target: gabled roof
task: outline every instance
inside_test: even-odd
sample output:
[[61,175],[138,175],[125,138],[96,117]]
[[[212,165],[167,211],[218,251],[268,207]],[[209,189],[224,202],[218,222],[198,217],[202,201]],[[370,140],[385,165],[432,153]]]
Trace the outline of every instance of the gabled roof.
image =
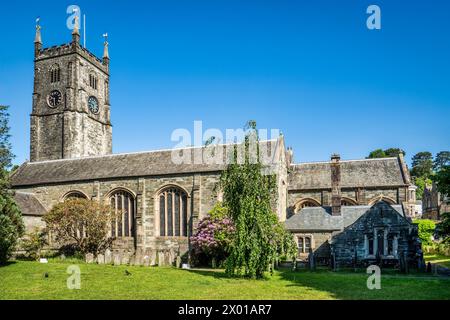
[[34,194],[16,191],[14,195],[14,199],[16,203],[19,207],[22,213],[22,215],[30,215],[39,216],[43,215],[46,211],[45,207],[42,205],[40,201],[36,198]]
[[[226,169],[227,160],[232,159],[233,149],[233,144],[223,144],[221,145],[212,145],[207,148],[201,147],[195,147],[179,149],[172,149],[144,152],[117,154],[69,159],[54,160],[35,162],[25,162],[11,177],[11,183],[13,187],[32,185],[68,182],[119,178],[153,176],[210,172],[220,171]],[[266,146],[269,161],[277,161],[276,157],[278,145],[277,140],[260,141],[260,146]],[[177,164],[172,161],[172,152],[182,152],[190,156],[191,162],[186,164],[185,163]],[[204,155],[218,155],[222,152],[221,161],[206,163],[202,159],[202,150]],[[201,159],[196,164],[195,159]],[[273,146],[274,151],[270,152]]]
[[[345,206],[341,207],[341,215],[337,216],[333,216],[331,213],[331,207],[305,207],[298,213],[286,220],[285,225],[287,230],[294,231],[301,231],[305,232],[310,231],[336,231],[344,229],[352,224],[371,209],[372,207],[377,205],[376,203],[372,206]],[[394,209],[402,216],[404,217],[403,209],[401,205],[389,205]]]
[[[356,160],[340,161],[341,175],[341,188],[370,187],[381,187],[404,186],[409,184],[409,175],[404,166],[400,158],[383,158],[381,159],[372,159]],[[294,164],[290,166],[289,181],[289,190],[316,189],[331,189],[331,162],[317,162],[311,163]]]

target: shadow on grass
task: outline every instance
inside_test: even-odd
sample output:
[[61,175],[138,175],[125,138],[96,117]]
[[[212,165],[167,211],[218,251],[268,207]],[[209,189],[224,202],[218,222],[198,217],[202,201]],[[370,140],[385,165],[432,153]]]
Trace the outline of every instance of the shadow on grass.
[[0,269],[1,267],[5,267],[18,263],[15,261],[7,261],[6,263],[0,264]]

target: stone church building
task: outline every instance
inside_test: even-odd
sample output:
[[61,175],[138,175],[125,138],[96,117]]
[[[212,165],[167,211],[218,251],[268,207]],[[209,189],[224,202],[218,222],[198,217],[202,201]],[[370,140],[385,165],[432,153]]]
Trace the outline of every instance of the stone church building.
[[[63,45],[43,48],[39,26],[37,25],[34,55],[34,87],[31,117],[30,161],[25,162],[10,176],[16,200],[22,211],[28,232],[37,227],[44,227],[41,216],[56,204],[70,197],[88,198],[110,204],[114,209],[123,212],[122,218],[112,222],[111,234],[115,239],[114,248],[131,254],[135,252],[152,257],[152,261],[156,264],[156,256],[171,263],[176,255],[185,255],[189,250],[189,238],[198,223],[221,197],[216,187],[221,171],[225,169],[224,163],[177,164],[172,161],[173,150],[164,150],[119,154],[112,154],[112,129],[110,118],[109,82],[110,78],[108,44],[105,40],[103,59],[98,58],[80,45],[80,36],[77,26],[72,33],[72,42]],[[412,184],[403,157],[344,161],[334,154],[328,162],[293,164],[293,151],[285,147],[284,138],[280,135],[277,139],[260,142],[267,145],[267,155],[271,160],[272,173],[276,175],[278,187],[274,199],[274,208],[279,218],[295,236],[299,250],[299,259],[305,259],[311,250],[320,259],[329,264],[331,258],[344,264],[382,257],[397,262],[403,254],[414,260],[417,230],[408,217],[409,209],[415,201],[415,188]],[[226,145],[214,145],[213,149],[223,151],[224,157],[229,156]],[[205,147],[182,149],[193,156]]]

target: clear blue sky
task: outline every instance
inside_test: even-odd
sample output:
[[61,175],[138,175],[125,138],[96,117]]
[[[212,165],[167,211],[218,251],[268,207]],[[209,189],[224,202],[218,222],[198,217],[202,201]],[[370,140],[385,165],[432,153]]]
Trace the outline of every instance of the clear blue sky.
[[[327,160],[332,152],[339,152],[344,159],[362,158],[375,148],[401,147],[406,150],[408,160],[416,152],[426,150],[433,152],[450,149],[450,1],[362,1],[302,1],[166,0],[138,2],[128,1],[85,1],[69,2],[60,1],[2,1],[0,5],[0,103],[10,105],[13,150],[16,155],[15,163],[20,163],[29,157],[29,116],[31,109],[33,74],[33,46],[35,18],[40,15],[44,47],[70,42],[70,32],[66,27],[66,9],[69,4],[78,4],[87,18],[87,48],[98,56],[102,54],[102,33],[109,32],[111,64],[111,93],[114,152],[141,151],[175,146],[169,139],[173,130],[179,128],[193,129],[193,120],[202,120],[205,128],[241,128],[248,119],[256,119],[260,128],[279,128],[284,132],[288,146],[293,146],[296,162]],[[382,11],[382,31],[371,31],[366,28],[366,8],[371,4],[378,4]]]

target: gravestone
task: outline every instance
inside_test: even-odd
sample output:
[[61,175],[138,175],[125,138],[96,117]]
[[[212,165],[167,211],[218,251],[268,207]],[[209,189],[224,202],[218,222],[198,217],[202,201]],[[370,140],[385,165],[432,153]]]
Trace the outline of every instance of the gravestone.
[[113,263],[116,267],[117,266],[121,264],[121,258],[122,258],[120,253],[114,253],[113,256]]
[[150,265],[153,266],[157,265],[157,256],[156,251],[152,251],[150,254]]
[[112,255],[110,250],[108,249],[106,249],[105,252],[104,256],[105,258],[105,264],[111,264],[112,262]]
[[308,261],[309,269],[311,270],[315,270],[315,259],[314,254],[311,250],[308,256]]
[[140,250],[136,251],[136,252],[134,256],[134,264],[137,266],[142,266],[143,262],[142,259],[142,257],[143,259],[141,250]]
[[165,255],[163,251],[158,251],[158,266],[164,266],[165,264]]
[[147,255],[143,257],[143,265],[147,267],[148,267],[150,263],[150,259],[148,255]]
[[181,257],[178,255],[176,258],[176,268],[180,268],[181,264]]
[[128,253],[123,253],[121,259],[121,264],[124,265],[128,265],[130,261],[130,254]]
[[87,253],[85,257],[86,261],[86,263],[93,263],[94,261],[94,255],[91,253]]
[[100,264],[104,264],[105,262],[105,256],[102,254],[98,254],[97,259],[97,263]]

